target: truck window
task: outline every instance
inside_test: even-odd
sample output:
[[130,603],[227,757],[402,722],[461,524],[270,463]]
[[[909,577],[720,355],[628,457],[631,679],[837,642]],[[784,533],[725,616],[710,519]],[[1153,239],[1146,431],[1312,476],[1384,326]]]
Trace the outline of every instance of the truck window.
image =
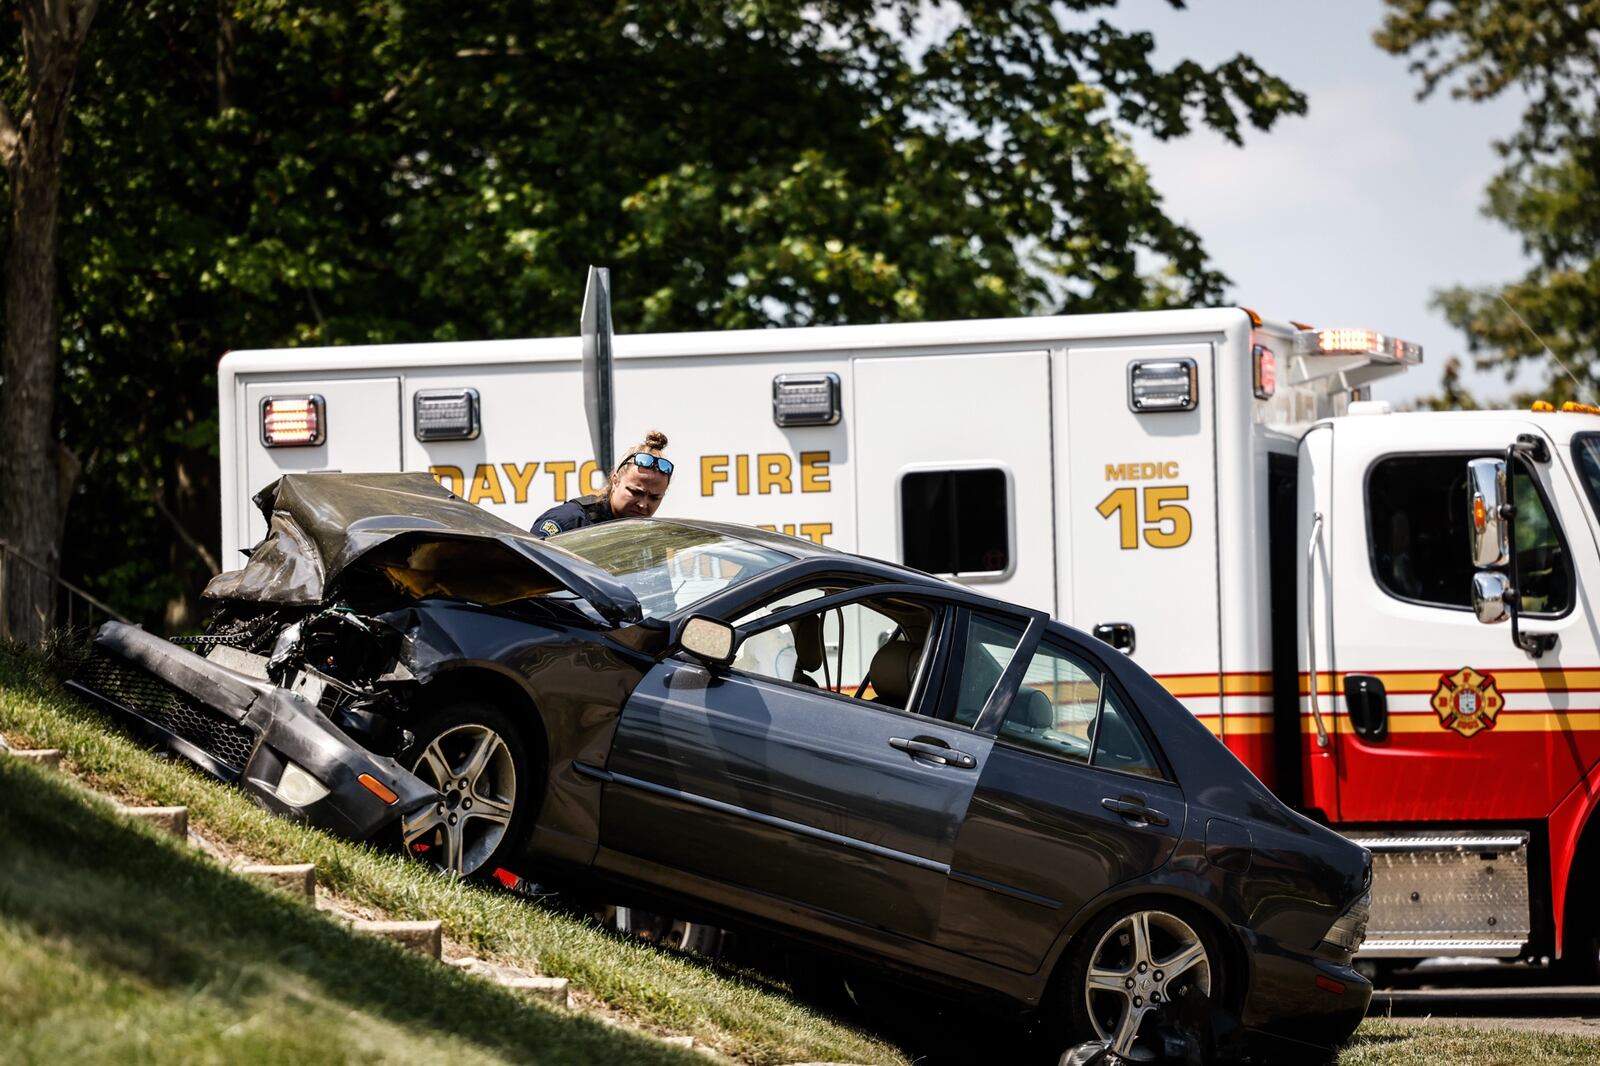
[[1572,454],[1579,477],[1590,503],[1596,514],[1600,516],[1600,434],[1588,433],[1576,435],[1573,439]]
[[[1367,487],[1368,534],[1373,572],[1378,583],[1388,594],[1407,601],[1456,609],[1471,609],[1470,589],[1473,571],[1466,513],[1466,464],[1471,455],[1460,454],[1395,456],[1379,460],[1369,472]],[[1521,610],[1534,615],[1563,615],[1572,605],[1570,557],[1537,482],[1521,462],[1513,469],[1512,492],[1517,507],[1516,542],[1522,590]]]
[[999,468],[962,469],[907,472],[900,483],[900,509],[903,562],[908,566],[934,574],[964,575],[1005,574],[1011,570],[1011,503],[1007,473]]

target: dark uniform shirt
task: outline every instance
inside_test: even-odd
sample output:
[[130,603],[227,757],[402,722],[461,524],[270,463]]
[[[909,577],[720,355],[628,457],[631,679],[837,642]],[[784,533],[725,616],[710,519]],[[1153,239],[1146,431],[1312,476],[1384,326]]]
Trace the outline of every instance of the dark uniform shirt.
[[609,494],[595,494],[581,497],[561,503],[543,513],[535,522],[530,532],[541,539],[560,533],[611,520],[614,516],[609,503]]

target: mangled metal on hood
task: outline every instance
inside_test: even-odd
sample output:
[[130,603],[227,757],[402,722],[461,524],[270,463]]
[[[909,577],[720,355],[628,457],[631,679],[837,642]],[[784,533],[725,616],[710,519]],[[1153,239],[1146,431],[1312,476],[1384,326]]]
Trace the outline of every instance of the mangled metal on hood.
[[627,587],[599,569],[454,496],[429,474],[311,474],[287,474],[254,497],[270,530],[242,568],[218,575],[203,593],[210,600],[311,607],[326,603],[358,586],[417,599],[440,595],[493,606],[565,590],[582,598],[611,623],[639,620],[639,602]]

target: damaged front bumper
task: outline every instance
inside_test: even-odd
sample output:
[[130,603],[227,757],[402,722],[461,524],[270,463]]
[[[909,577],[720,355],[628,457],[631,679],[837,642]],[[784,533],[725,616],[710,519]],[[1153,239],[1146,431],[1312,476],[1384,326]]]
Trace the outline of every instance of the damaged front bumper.
[[442,800],[441,794],[391,759],[372,754],[341,731],[312,704],[296,694],[218,664],[132,626],[110,621],[98,633],[94,642],[106,658],[67,685],[114,710],[144,732],[213,775],[238,784],[262,807],[354,839],[367,839],[405,815]]

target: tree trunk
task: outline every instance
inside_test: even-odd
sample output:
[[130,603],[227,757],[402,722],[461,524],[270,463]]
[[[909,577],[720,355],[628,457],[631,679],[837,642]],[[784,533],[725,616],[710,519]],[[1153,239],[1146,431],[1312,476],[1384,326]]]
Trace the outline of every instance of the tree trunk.
[[54,414],[55,385],[60,357],[56,308],[56,255],[61,162],[72,87],[82,43],[96,6],[95,0],[23,0],[21,22],[28,91],[19,122],[0,104],[0,153],[10,184],[11,219],[4,263],[5,334],[0,364],[0,536],[15,553],[40,565],[14,562],[6,570],[0,614],[0,635],[31,644],[43,639],[53,623],[54,581],[59,563],[62,520]]

